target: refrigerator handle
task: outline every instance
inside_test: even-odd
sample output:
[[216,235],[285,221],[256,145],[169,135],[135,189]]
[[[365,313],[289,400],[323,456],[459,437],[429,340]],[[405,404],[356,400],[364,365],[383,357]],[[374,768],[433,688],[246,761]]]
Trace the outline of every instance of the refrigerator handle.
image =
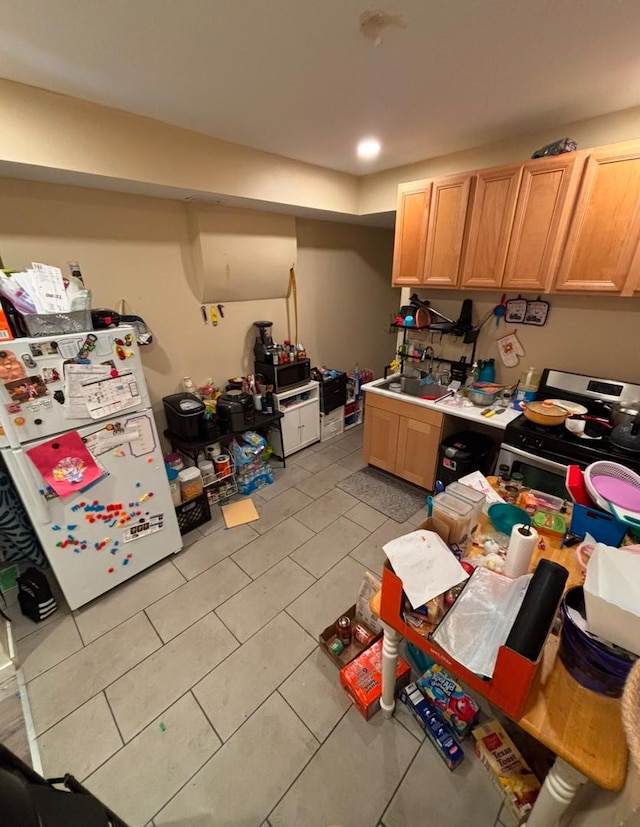
[[47,502],[39,492],[41,485],[36,476],[31,461],[21,449],[14,452],[16,460],[11,473],[20,478],[20,488],[28,514],[37,522],[47,524],[52,521]]

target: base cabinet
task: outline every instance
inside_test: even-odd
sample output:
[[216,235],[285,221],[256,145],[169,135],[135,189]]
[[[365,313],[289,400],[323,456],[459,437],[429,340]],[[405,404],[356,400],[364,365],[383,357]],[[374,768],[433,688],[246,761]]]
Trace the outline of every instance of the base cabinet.
[[317,382],[313,381],[304,386],[278,394],[274,394],[275,409],[283,413],[284,417],[281,421],[282,441],[285,445],[278,445],[280,434],[276,431],[272,437],[276,454],[286,457],[320,440],[320,424],[319,391]]
[[417,405],[373,394],[367,393],[365,399],[364,435],[363,448],[364,458],[367,463],[396,475],[421,487],[431,490],[435,482],[438,452],[441,436],[443,415]]
[[399,422],[400,417],[395,413],[374,407],[366,407],[363,443],[365,459],[368,463],[395,474]]

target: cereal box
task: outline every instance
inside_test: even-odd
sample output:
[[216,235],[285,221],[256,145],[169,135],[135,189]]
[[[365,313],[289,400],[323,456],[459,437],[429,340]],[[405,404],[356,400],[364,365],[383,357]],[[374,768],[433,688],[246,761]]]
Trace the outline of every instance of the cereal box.
[[470,731],[480,709],[476,703],[441,665],[434,663],[416,683],[430,704],[434,707],[445,722],[452,727],[456,735],[463,737]]
[[[363,652],[340,670],[340,680],[341,684],[360,713],[367,721],[379,710],[382,687],[381,662],[382,658],[382,638]],[[406,685],[410,679],[410,667],[402,658],[398,658],[398,665],[396,673],[396,689]]]
[[528,765],[498,721],[492,720],[475,728],[473,734],[476,744],[476,753],[505,797],[518,823],[522,823],[529,815],[540,789],[540,784]]

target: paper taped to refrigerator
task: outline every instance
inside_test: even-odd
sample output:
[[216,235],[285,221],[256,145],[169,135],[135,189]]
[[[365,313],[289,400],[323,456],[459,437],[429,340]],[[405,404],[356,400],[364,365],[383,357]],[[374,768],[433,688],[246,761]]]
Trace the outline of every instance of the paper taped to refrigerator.
[[164,514],[158,514],[151,516],[143,522],[131,525],[123,530],[122,537],[122,543],[128,543],[140,539],[145,536],[155,533],[163,529],[164,525]]
[[82,385],[81,389],[90,417],[94,419],[100,419],[140,405],[142,401],[137,383],[133,373],[129,372],[116,376],[89,382]]
[[90,418],[86,397],[83,388],[85,384],[97,380],[110,378],[112,368],[108,365],[84,364],[68,364],[64,366],[65,384],[65,402],[64,409],[66,417],[75,419]]
[[59,436],[27,450],[27,454],[48,485],[62,498],[77,494],[102,479],[107,474],[98,464],[76,430]]
[[136,426],[127,422],[124,429],[120,423],[115,423],[99,430],[91,434],[85,436],[84,440],[88,448],[94,456],[99,456],[122,446],[127,443],[131,444],[139,441],[140,437],[140,432]]

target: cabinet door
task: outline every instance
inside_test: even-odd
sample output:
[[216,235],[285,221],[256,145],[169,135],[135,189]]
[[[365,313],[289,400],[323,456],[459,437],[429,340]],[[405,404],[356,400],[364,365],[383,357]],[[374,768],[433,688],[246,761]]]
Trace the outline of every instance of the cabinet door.
[[509,241],[511,232],[522,169],[520,164],[478,171],[475,175],[474,188],[462,273],[462,286],[469,288],[499,288],[502,284]]
[[502,286],[506,288],[547,292],[551,284],[557,267],[563,241],[567,230],[569,213],[575,198],[577,186],[577,175],[583,156],[573,153],[563,155],[532,160],[524,164]]
[[621,292],[625,285],[640,237],[640,143],[635,142],[622,147],[604,147],[593,152],[587,158],[574,211],[571,219],[567,240],[561,260],[555,285],[555,291]]
[[435,286],[456,287],[459,281],[463,240],[472,178],[472,174],[460,174],[437,179],[432,184],[427,230],[425,260],[423,275],[423,283]]
[[299,408],[300,432],[300,440],[301,444],[306,445],[319,440],[320,436],[320,428],[319,405],[317,401],[311,404],[305,405]]
[[392,279],[392,284],[396,286],[420,284],[422,280],[426,237],[427,220],[431,188],[431,184],[424,180],[400,185],[398,191]]
[[301,440],[300,415],[298,408],[284,412],[284,417],[281,421],[282,437],[284,451],[286,456],[289,455],[299,448]]
[[378,408],[367,406],[365,413],[363,447],[364,458],[366,462],[389,472],[395,472],[398,437],[398,425],[400,417],[394,413]]
[[399,421],[396,468],[395,473],[402,478],[420,486],[431,490],[434,484],[441,430],[440,428],[406,417],[400,417]]

